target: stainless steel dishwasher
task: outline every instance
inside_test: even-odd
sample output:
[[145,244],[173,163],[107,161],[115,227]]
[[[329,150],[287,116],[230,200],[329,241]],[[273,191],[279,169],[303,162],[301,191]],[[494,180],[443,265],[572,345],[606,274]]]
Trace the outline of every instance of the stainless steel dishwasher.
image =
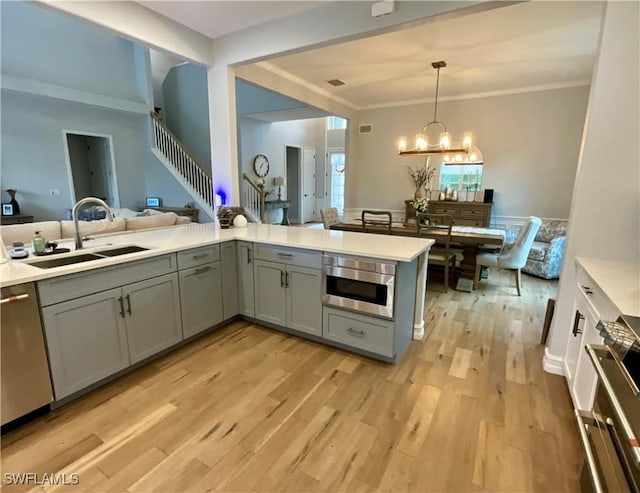
[[53,396],[49,368],[35,286],[32,282],[10,287],[2,288],[0,301],[1,359],[0,363],[1,411],[1,425],[5,424],[46,405],[53,401]]

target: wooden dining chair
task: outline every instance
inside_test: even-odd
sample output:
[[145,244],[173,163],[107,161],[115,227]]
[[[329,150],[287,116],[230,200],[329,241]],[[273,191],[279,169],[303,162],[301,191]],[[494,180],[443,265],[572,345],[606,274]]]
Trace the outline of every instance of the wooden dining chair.
[[444,267],[444,280],[445,292],[447,292],[449,287],[449,269],[455,269],[456,263],[456,257],[455,252],[451,251],[451,232],[453,223],[453,219],[451,215],[443,214],[418,213],[416,216],[418,236],[428,236],[436,240],[436,244],[430,249],[428,257],[428,263],[434,265],[440,265]]
[[[391,235],[392,221],[392,215],[390,211],[368,210],[363,210],[361,215],[363,232],[371,232],[387,234]],[[379,218],[383,215],[386,219]]]

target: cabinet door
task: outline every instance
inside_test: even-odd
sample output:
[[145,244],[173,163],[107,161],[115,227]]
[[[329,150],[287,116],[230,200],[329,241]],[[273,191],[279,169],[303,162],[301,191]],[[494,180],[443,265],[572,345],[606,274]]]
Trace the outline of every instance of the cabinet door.
[[248,317],[255,318],[254,292],[254,279],[253,256],[253,244],[249,242],[238,242],[237,249],[238,253],[237,257],[238,267],[238,284],[239,306],[239,313]]
[[178,275],[174,273],[126,286],[122,289],[123,293],[126,313],[126,327],[131,363],[135,363],[177,343],[183,338],[180,316],[180,307]]
[[179,272],[181,307],[183,333],[185,338],[192,336],[222,322],[223,318],[223,300],[220,262],[215,262]]
[[322,314],[321,291],[321,271],[316,269],[288,266],[287,269],[285,283],[286,283],[287,327],[304,332],[320,336],[322,335]]
[[118,288],[66,302],[52,305],[42,309],[43,318],[56,399],[59,400],[129,366],[129,359],[124,314],[121,310],[121,289]]
[[585,349],[586,344],[599,345],[603,344],[603,339],[600,335],[596,327],[598,321],[594,316],[591,310],[587,310],[585,314],[584,323],[584,330],[573,381],[572,391],[577,409],[585,410],[592,410],[598,378],[592,363]]
[[569,331],[568,341],[564,359],[565,375],[568,381],[569,389],[573,385],[578,358],[583,348],[582,341],[585,323],[585,315],[586,311],[582,305],[577,302],[574,305],[574,313]]
[[222,285],[223,319],[227,320],[238,314],[238,271],[236,249],[236,245],[235,241],[230,241],[222,244],[220,249],[221,257]]
[[255,318],[261,320],[282,326],[286,326],[286,289],[284,285],[285,271],[285,266],[281,264],[258,260],[254,260],[254,267],[255,297]]

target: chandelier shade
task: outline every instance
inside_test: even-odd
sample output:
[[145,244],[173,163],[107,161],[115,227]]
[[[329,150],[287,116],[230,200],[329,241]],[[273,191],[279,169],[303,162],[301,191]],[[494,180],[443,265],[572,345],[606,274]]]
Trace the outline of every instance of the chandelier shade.
[[482,154],[474,143],[472,132],[465,132],[459,142],[454,142],[444,123],[437,119],[437,112],[440,69],[447,66],[445,61],[438,61],[431,64],[437,72],[434,111],[433,120],[426,124],[418,134],[416,134],[414,145],[410,148],[407,137],[401,136],[398,144],[399,156],[441,156],[443,164],[482,164]]

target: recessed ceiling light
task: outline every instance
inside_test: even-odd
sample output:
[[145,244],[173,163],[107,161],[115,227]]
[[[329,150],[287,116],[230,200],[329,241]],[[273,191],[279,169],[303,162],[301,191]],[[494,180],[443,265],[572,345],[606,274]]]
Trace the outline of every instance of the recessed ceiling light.
[[331,85],[335,87],[337,87],[342,86],[346,84],[346,82],[340,79],[336,78],[336,79],[327,80],[326,82]]

